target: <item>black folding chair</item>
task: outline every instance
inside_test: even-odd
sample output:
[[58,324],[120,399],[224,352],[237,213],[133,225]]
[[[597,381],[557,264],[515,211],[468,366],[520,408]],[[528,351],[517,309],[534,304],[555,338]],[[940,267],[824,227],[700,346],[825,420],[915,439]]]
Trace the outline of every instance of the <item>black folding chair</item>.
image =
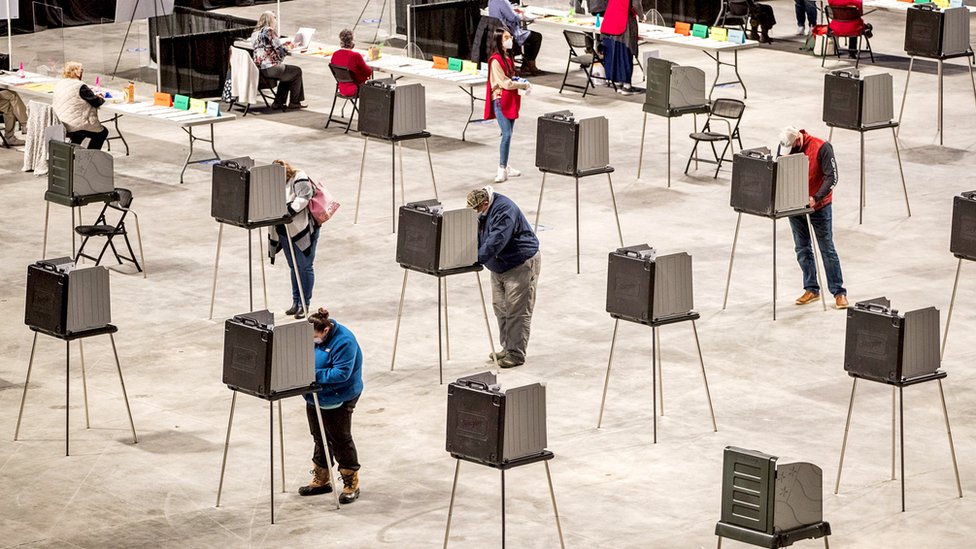
[[[131,213],[135,221],[137,238],[139,243],[142,265],[145,265],[141,235],[137,214],[130,208],[133,198],[130,190],[122,188],[116,188],[117,200],[105,204],[93,225],[81,225],[74,228],[75,232],[84,238],[75,257],[75,261],[82,257],[93,260],[97,266],[102,259],[107,249],[111,248],[117,261],[121,265],[125,261],[133,263],[138,272],[143,272],[145,279],[146,273],[136,258],[128,236],[128,232],[125,223],[126,216]],[[92,256],[84,253],[85,246],[92,237],[105,237],[106,241],[97,257]],[[128,250],[129,256],[121,255],[113,242],[114,237],[122,237]],[[119,216],[114,225],[109,224],[106,214],[109,209],[119,212]]]
[[[353,118],[358,112],[358,99],[359,91],[358,84],[355,80],[351,72],[348,68],[329,63],[329,68],[336,82],[336,86],[332,105],[325,128],[327,129],[332,121],[342,122],[346,122],[346,128],[345,133],[349,132]],[[351,83],[357,85],[357,90],[355,95],[349,96],[342,94],[340,90],[340,83]],[[337,101],[340,98],[344,100],[339,119],[333,118],[334,109]],[[344,118],[344,110],[348,102],[352,104],[353,110],[347,122]]]
[[[739,133],[739,126],[745,106],[743,101],[732,99],[721,98],[715,100],[712,104],[709,116],[704,125],[701,132],[691,133],[689,136],[695,143],[683,173],[687,174],[692,161],[718,164],[713,178],[717,178],[726,154],[731,146],[734,155],[734,141],[739,141],[740,151],[743,147]],[[702,141],[710,144],[713,154],[713,159],[697,157],[697,148]],[[714,131],[711,126],[715,123],[723,123],[726,131]],[[719,142],[726,142],[721,155],[719,155],[714,145]]]
[[[592,66],[595,61],[599,61],[595,46],[593,37],[589,34],[577,31],[563,30],[564,36],[569,48],[568,62],[559,93],[566,87],[583,90],[584,98],[589,88],[593,87],[592,78]],[[571,64],[578,64],[586,77],[585,87],[577,84],[566,84]]]
[[722,0],[721,12],[716,21],[716,26],[721,26],[725,27],[732,26],[738,26],[744,33],[749,19],[750,11],[747,0]]
[[[827,25],[827,32],[826,37],[833,41],[835,54],[839,59],[841,55],[837,38],[847,38],[848,42],[852,38],[862,38],[867,46],[866,50],[861,48],[859,42],[856,51],[855,69],[859,66],[860,56],[861,51],[868,51],[871,60],[874,64],[873,50],[870,44],[871,25],[862,20],[863,10],[855,5],[838,5],[832,6],[828,4],[824,9]],[[860,30],[856,33],[837,34],[830,27],[831,20],[842,22],[861,22]],[[826,54],[826,48],[822,49],[822,68],[825,64]]]

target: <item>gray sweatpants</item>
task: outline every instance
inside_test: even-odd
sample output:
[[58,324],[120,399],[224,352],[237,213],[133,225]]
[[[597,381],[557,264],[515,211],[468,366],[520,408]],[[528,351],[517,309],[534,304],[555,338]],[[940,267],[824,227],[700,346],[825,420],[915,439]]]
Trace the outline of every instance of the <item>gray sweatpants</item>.
[[27,120],[27,110],[22,100],[16,93],[8,90],[0,90],[0,113],[2,113],[4,118],[4,131],[6,137],[14,137],[14,123],[20,121],[22,128],[26,128]]
[[514,359],[524,360],[530,333],[530,325],[536,297],[536,289],[541,267],[541,251],[522,264],[503,273],[491,273],[492,299],[493,308],[498,321],[501,349]]

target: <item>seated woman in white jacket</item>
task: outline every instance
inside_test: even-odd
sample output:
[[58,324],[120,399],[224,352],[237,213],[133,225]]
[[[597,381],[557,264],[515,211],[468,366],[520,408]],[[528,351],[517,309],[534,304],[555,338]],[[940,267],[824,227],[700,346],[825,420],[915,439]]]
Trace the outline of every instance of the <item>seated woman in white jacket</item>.
[[90,140],[86,148],[100,150],[108,137],[108,130],[98,120],[98,109],[105,101],[101,93],[94,93],[82,80],[84,67],[79,62],[67,62],[63,71],[63,79],[57,82],[55,86],[52,106],[55,114],[65,127],[67,136],[74,144],[81,144],[86,138]]

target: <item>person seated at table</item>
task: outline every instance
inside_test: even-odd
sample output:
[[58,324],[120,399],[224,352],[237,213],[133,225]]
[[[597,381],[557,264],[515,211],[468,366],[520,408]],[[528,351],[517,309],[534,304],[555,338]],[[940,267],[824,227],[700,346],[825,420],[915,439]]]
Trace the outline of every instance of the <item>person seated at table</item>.
[[772,39],[769,36],[769,31],[776,23],[775,15],[771,6],[751,0],[746,0],[749,10],[749,15],[751,30],[750,39],[758,41],[762,43],[772,43]]
[[14,146],[23,145],[24,141],[18,138],[15,133],[15,123],[19,123],[22,134],[26,133],[27,121],[27,109],[19,95],[16,92],[8,90],[0,90],[0,112],[3,116],[4,122],[4,139],[8,146]]
[[[869,38],[872,36],[872,26],[861,17],[856,20],[849,20],[839,21],[833,18],[829,22],[829,28],[832,33],[841,37],[848,36],[848,51],[849,57],[853,59],[857,58],[858,46],[858,35],[862,33]],[[828,0],[828,5],[832,7],[855,7],[859,15],[863,15],[863,8],[861,0]]]
[[285,64],[284,59],[288,55],[290,44],[286,46],[281,43],[278,33],[276,16],[270,11],[265,11],[260,16],[255,30],[250,39],[253,47],[253,59],[262,77],[278,81],[272,108],[285,110],[285,100],[288,100],[288,108],[305,108],[302,103],[305,99],[304,92],[302,71],[300,67]]
[[541,74],[536,65],[536,60],[541,49],[542,37],[540,33],[523,28],[522,23],[523,18],[522,14],[516,11],[508,0],[488,0],[488,15],[501,20],[520,48],[522,53],[522,60],[520,72],[522,76],[535,76]]
[[85,139],[89,139],[87,149],[100,150],[107,139],[109,131],[100,122],[98,116],[98,108],[104,104],[105,100],[101,92],[96,93],[82,81],[84,70],[82,64],[77,62],[67,62],[62,73],[63,78],[55,84],[52,103],[54,113],[65,127],[66,135],[72,143],[81,144]]
[[353,32],[344,28],[339,34],[340,49],[332,54],[331,63],[337,66],[347,68],[353,76],[355,83],[347,82],[339,83],[339,90],[342,95],[348,97],[356,96],[359,86],[372,77],[372,69],[368,66],[360,53],[353,51],[355,46]]

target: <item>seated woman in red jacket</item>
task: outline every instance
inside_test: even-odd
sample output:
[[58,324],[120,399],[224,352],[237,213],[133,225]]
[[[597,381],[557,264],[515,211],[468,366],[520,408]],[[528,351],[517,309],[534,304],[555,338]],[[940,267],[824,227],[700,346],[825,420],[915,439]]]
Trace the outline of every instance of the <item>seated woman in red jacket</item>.
[[[857,58],[858,35],[863,31],[866,36],[871,37],[871,25],[867,23],[860,17],[856,20],[848,20],[840,21],[836,19],[831,19],[829,23],[829,28],[832,33],[840,37],[849,37],[848,42],[849,58]],[[863,14],[862,0],[828,0],[828,5],[832,7],[848,6],[857,8],[859,16]]]
[[343,95],[351,97],[356,95],[358,91],[358,86],[370,79],[372,76],[372,70],[366,63],[361,54],[352,50],[355,45],[352,31],[345,29],[339,33],[339,37],[341,49],[337,50],[332,56],[331,63],[335,65],[349,69],[356,83],[339,83],[339,91]]

